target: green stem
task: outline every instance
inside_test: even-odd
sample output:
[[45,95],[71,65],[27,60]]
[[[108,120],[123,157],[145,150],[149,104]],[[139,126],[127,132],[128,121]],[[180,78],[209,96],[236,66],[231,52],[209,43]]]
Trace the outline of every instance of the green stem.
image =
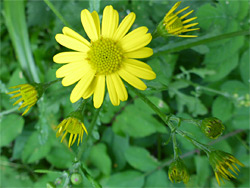
[[199,142],[195,139],[187,135],[187,134],[180,130],[176,130],[176,134],[177,133],[188,140],[194,145],[199,148],[199,149],[205,151],[203,152],[209,153],[211,152],[209,148],[210,147],[206,145]]
[[[207,38],[205,35],[202,40],[202,37],[200,37],[196,39],[190,39],[191,42],[187,43],[187,42],[184,43],[183,41],[181,42],[176,43],[172,45],[167,44],[167,45],[154,49],[154,55],[158,55],[164,53],[171,53],[179,51],[186,49],[188,49],[192,47],[204,44],[225,39],[239,36],[244,35],[249,35],[249,30],[241,30],[243,31],[238,31],[225,34],[220,35]],[[204,38],[205,36],[206,38]]]
[[99,109],[97,109],[92,120],[88,133],[88,135],[85,139],[82,145],[81,146],[79,151],[77,155],[76,161],[79,161],[80,160],[85,149],[86,148],[89,137],[92,135],[92,130],[93,132],[94,127],[96,124],[97,119],[100,111],[100,107]]
[[173,145],[174,155],[174,159],[175,161],[178,157],[178,147],[176,139],[176,135],[174,131],[172,134]]
[[70,27],[70,25],[64,18],[61,14],[49,0],[44,0],[44,1],[53,12],[62,22],[63,24],[69,27]]

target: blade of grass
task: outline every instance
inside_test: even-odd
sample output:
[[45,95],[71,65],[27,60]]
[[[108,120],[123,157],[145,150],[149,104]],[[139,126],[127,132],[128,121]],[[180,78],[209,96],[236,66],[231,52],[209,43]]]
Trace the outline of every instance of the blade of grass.
[[22,68],[22,69],[27,76],[29,81],[32,81],[39,82],[39,78],[37,72],[30,45],[28,33],[27,26],[25,18],[25,11],[24,0],[14,1],[5,0],[4,3],[4,16],[6,25],[16,54],[18,60]]
[[62,23],[68,27],[71,27],[69,23],[66,21],[62,15],[55,7],[49,0],[44,0],[44,1],[47,5],[53,12],[62,22]]
[[208,36],[200,37],[193,39],[185,40],[181,42],[170,44],[165,45],[161,47],[157,48],[154,49],[154,55],[159,55],[163,53],[171,53],[179,51],[190,48],[196,46],[204,44],[225,39],[239,36],[244,35],[249,35],[249,30],[243,30],[241,31],[233,32],[220,35],[216,36]]

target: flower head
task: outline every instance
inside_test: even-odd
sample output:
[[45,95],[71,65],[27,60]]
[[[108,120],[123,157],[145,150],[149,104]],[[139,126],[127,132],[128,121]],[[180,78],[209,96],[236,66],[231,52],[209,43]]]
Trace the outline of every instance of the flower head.
[[62,122],[55,128],[59,130],[58,131],[56,135],[58,138],[64,131],[64,134],[61,140],[61,143],[69,132],[70,134],[68,146],[69,147],[73,145],[77,138],[78,135],[78,146],[81,140],[82,143],[82,140],[84,132],[86,132],[86,134],[88,134],[87,130],[85,127],[85,126],[81,120],[74,115],[74,111],[70,116],[62,121]]
[[122,80],[124,80],[136,88],[144,91],[148,87],[138,78],[149,80],[155,79],[156,76],[149,65],[134,58],[147,58],[153,54],[153,49],[144,46],[150,43],[152,37],[150,33],[147,33],[148,29],[145,27],[140,27],[127,34],[126,34],[133,24],[135,19],[135,15],[133,12],[126,16],[119,25],[119,13],[110,6],[106,6],[103,13],[102,24],[100,28],[99,14],[95,11],[91,13],[85,9],[81,11],[81,19],[83,27],[90,40],[90,42],[68,27],[63,27],[63,34],[57,34],[55,37],[58,43],[74,51],[60,53],[55,55],[53,59],[55,63],[67,63],[57,70],[56,75],[59,78],[63,78],[62,83],[63,86],[68,86],[78,82],[72,91],[70,98],[72,104],[82,98],[86,99],[93,95],[94,106],[98,108],[102,105],[105,93],[105,84],[107,88],[112,104],[116,106],[120,104],[120,101],[126,101],[128,97],[127,91]]
[[[199,28],[197,28],[189,29],[192,27],[198,25],[198,23],[186,24],[196,19],[198,18],[196,17],[191,18],[184,20],[183,19],[185,18],[193,12],[193,10],[190,11],[182,16],[179,17],[178,15],[184,11],[189,8],[189,6],[182,9],[174,13],[174,12],[178,7],[181,3],[181,1],[179,1],[173,6],[165,16],[162,22],[159,24],[158,29],[159,30],[164,30],[164,31],[160,33],[167,33],[164,35],[175,35],[181,37],[198,37],[195,35],[182,35],[183,33],[191,31],[199,30]],[[163,28],[163,29],[160,28],[164,27]]]
[[170,164],[168,173],[169,179],[170,179],[172,183],[178,183],[182,181],[184,182],[182,183],[187,183],[189,180],[189,174],[187,169],[183,161],[183,160],[178,157],[177,159],[176,159]]
[[19,110],[22,108],[27,107],[25,111],[23,112],[22,116],[26,114],[30,109],[33,105],[34,106],[39,98],[39,93],[35,84],[23,84],[11,87],[11,88],[15,89],[18,88],[17,90],[7,93],[8,94],[15,94],[10,99],[16,98],[17,97],[21,97],[12,105],[14,105],[18,104],[22,102],[21,106],[17,109]]
[[218,119],[214,117],[208,117],[210,118],[206,118],[201,121],[201,129],[205,135],[209,138],[214,139],[218,138],[223,132],[225,129],[224,125],[222,124],[221,120]]
[[[235,165],[237,164],[243,167],[244,165],[232,155],[228,153],[221,151],[217,150],[215,151],[211,151],[213,152],[209,153],[209,161],[211,165],[213,168],[218,184],[220,185],[220,179],[224,184],[223,178],[228,180],[231,178],[236,178],[232,173],[232,172],[237,175],[238,175],[236,171],[235,170],[236,168],[239,172],[239,168]],[[231,169],[231,173],[230,171]]]

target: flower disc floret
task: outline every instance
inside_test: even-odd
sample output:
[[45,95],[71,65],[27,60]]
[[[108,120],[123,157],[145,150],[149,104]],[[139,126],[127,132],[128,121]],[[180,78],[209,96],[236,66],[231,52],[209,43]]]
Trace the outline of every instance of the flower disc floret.
[[121,48],[116,42],[111,39],[100,38],[100,39],[92,43],[90,49],[87,54],[89,54],[87,58],[92,67],[92,68],[96,70],[97,74],[109,74],[114,72],[118,70],[121,64],[123,57],[122,49]]
[[37,89],[33,85],[29,84],[23,84],[11,87],[11,88],[15,89],[18,88],[16,91],[13,91],[6,94],[16,94],[9,99],[11,99],[15,98],[20,97],[13,105],[14,105],[18,104],[22,102],[21,106],[17,109],[19,110],[25,107],[27,107],[25,111],[23,112],[22,116],[26,114],[30,109],[31,107],[35,105],[39,97]]
[[58,131],[56,135],[58,138],[64,131],[64,134],[61,140],[61,143],[67,135],[69,132],[70,134],[69,140],[68,144],[68,147],[72,146],[78,137],[78,146],[81,140],[82,143],[82,141],[84,132],[86,132],[86,134],[88,134],[87,130],[82,122],[82,121],[77,118],[73,117],[69,117],[65,119],[55,128],[59,130]]

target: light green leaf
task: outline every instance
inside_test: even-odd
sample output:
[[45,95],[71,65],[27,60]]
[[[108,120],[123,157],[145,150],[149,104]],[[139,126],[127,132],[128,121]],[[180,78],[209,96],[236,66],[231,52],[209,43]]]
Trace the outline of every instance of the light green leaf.
[[165,171],[163,170],[158,170],[148,176],[145,183],[144,188],[166,188],[170,186],[170,182]]
[[111,173],[111,160],[108,154],[107,153],[107,148],[105,144],[101,143],[98,144],[93,146],[92,146],[89,157],[89,160],[94,164],[92,165],[96,166],[103,174],[108,175]]
[[223,122],[227,121],[232,117],[233,105],[230,99],[220,96],[219,97],[218,96],[214,102],[213,101],[212,108],[212,114],[213,116],[218,118]]
[[250,80],[250,70],[249,66],[250,58],[250,52],[248,48],[243,54],[241,57],[240,64],[240,71],[241,77],[245,84],[249,84]]
[[24,122],[24,120],[22,116],[14,115],[16,114],[10,114],[12,115],[4,116],[0,121],[0,139],[1,137],[0,147],[5,146],[6,146],[12,142],[19,134],[21,134],[23,128]]
[[197,178],[196,181],[197,179],[197,185],[200,187],[204,187],[206,183],[206,181],[208,178],[210,174],[210,166],[208,162],[208,158],[205,156],[195,156],[195,162]]
[[151,171],[149,170],[154,170],[159,164],[159,162],[152,156],[150,154],[146,149],[138,147],[134,147],[134,146],[128,148],[125,153],[125,156],[129,164],[135,168],[135,169],[140,170],[146,172]]
[[49,152],[51,148],[51,144],[50,142],[51,140],[49,138],[45,144],[41,144],[39,140],[39,133],[37,132],[33,132],[33,133],[29,138],[26,144],[22,153],[22,161],[25,163],[32,163],[36,162],[41,159],[45,157]]
[[125,171],[118,173],[112,175],[104,185],[103,183],[103,188],[118,187],[124,187],[122,188],[128,187],[132,188],[133,187],[140,188],[143,186],[144,182],[144,177],[142,173],[136,171],[128,170],[130,171]]

